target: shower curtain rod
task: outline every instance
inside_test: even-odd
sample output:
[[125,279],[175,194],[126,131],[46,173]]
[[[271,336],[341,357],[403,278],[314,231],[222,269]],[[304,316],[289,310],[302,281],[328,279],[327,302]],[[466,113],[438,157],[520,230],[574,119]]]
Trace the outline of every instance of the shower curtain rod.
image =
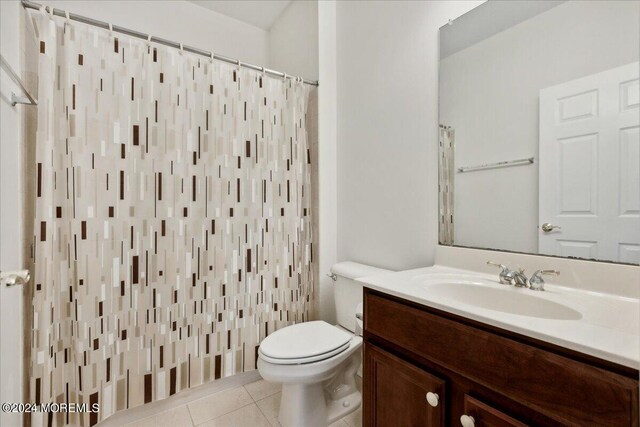
[[[106,29],[110,29],[113,31],[152,42],[165,45],[192,53],[250,69],[263,72],[276,77],[285,78],[296,78],[296,76],[292,76],[284,73],[248,63],[235,59],[209,52],[203,50],[139,32],[104,22],[72,13],[68,13],[68,18],[72,20]],[[21,2],[24,8],[39,10],[43,7],[41,4],[28,0],[22,0]],[[67,18],[67,12],[46,5],[45,8],[57,16]],[[318,81],[302,79],[302,82],[313,86],[318,86]]]

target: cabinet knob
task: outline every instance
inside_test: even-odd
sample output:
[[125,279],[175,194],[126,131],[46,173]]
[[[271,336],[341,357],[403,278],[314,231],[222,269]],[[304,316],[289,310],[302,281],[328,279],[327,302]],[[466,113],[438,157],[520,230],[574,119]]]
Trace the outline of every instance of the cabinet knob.
[[466,415],[462,415],[460,418],[460,420],[462,427],[474,427],[475,425],[475,421],[473,417]]
[[426,395],[426,399],[430,406],[435,407],[437,407],[439,402],[439,398],[438,394],[430,392],[429,391]]

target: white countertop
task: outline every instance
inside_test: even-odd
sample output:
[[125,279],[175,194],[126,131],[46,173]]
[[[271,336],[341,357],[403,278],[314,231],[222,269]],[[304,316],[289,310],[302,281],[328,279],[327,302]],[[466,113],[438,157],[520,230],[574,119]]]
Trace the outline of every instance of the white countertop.
[[[547,342],[636,369],[640,367],[640,300],[632,298],[554,285],[547,282],[544,293],[500,284],[497,276],[436,265],[436,266],[372,276],[358,279],[365,287],[507,330]],[[428,284],[438,281],[445,283],[445,277],[458,277],[482,282],[477,292],[482,292],[483,286],[498,290],[510,299],[518,300],[518,295],[506,295],[501,292],[520,292],[531,297],[544,299],[568,307],[568,313],[575,313],[562,319],[544,318],[525,315],[529,308],[523,305],[521,315],[519,307],[510,307],[509,312],[464,302],[464,298],[456,298],[429,290]],[[456,283],[450,283],[446,286],[462,286]]]

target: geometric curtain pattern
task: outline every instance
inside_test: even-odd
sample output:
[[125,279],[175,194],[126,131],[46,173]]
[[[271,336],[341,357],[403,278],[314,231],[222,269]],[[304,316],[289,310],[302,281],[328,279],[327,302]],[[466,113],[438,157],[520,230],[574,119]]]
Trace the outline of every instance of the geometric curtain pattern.
[[35,206],[36,218],[33,240],[34,282],[31,391],[34,402],[99,403],[100,413],[36,414],[35,425],[92,425],[117,411],[156,400],[221,377],[255,369],[258,345],[265,336],[286,325],[307,320],[315,296],[312,270],[311,187],[311,156],[306,132],[308,87],[295,79],[274,79],[253,71],[80,24],[72,24],[41,12],[33,15],[39,46]]
[[455,133],[454,129],[441,124],[439,127],[439,243],[443,245],[453,245],[454,241],[454,225],[453,221],[454,213],[454,161]]

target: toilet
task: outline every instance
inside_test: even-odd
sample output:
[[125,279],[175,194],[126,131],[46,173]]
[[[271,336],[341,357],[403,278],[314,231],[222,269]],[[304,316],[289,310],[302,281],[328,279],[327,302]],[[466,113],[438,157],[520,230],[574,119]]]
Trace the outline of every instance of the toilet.
[[283,427],[325,427],[357,409],[361,405],[362,396],[356,385],[356,375],[361,364],[362,332],[362,322],[355,316],[362,317],[363,286],[354,279],[391,272],[390,271],[352,262],[340,262],[331,267],[331,273],[335,282],[334,297],[338,325],[332,325],[323,321],[313,321],[291,325],[276,331],[265,338],[259,346],[257,368],[264,380],[282,384],[282,394],[278,420]]

